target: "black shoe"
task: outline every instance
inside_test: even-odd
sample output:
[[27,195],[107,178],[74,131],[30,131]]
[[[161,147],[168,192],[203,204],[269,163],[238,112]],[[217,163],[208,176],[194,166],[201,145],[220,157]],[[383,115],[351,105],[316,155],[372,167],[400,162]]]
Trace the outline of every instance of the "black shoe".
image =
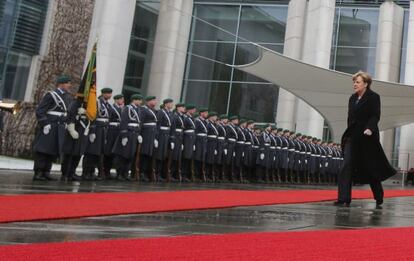
[[60,181],[65,182],[69,180],[69,178],[65,176],[61,176]]
[[335,201],[333,205],[336,206],[348,207],[350,206],[350,202],[339,201]]
[[382,209],[383,200],[377,200],[376,203],[376,209]]
[[68,180],[69,181],[80,181],[83,179],[79,176],[77,175],[73,175],[69,177]]
[[118,175],[117,178],[117,180],[121,181],[125,181],[125,177],[122,175]]
[[56,181],[57,179],[52,177],[49,172],[44,172],[42,176],[47,180],[52,181]]
[[33,177],[33,181],[44,181],[47,179],[39,172],[35,172],[34,176]]
[[149,180],[146,176],[141,174],[139,178],[140,181],[143,182],[149,182]]

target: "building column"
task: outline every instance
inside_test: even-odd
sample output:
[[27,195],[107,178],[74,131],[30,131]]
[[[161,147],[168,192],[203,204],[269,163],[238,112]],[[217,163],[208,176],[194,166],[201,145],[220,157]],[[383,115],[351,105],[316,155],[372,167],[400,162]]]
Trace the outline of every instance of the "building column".
[[[375,78],[385,81],[398,82],[399,80],[399,74],[402,38],[403,30],[403,24],[404,12],[403,8],[391,1],[387,1],[380,5],[378,28],[378,32],[376,54],[375,74]],[[390,161],[393,155],[392,154],[394,147],[395,129],[392,129],[381,132],[380,139],[385,153]],[[373,86],[373,87],[375,91],[375,86]]]
[[148,94],[157,96],[160,100],[169,97],[177,101],[180,99],[184,74],[186,58],[192,18],[193,4],[193,0],[162,0],[159,13],[152,60],[148,86]]
[[[335,14],[335,0],[309,0],[306,21],[306,26],[305,37],[303,47],[303,61],[310,64],[329,69],[332,40],[334,16]],[[322,138],[324,123],[324,119],[320,113],[315,110],[303,101],[299,99],[297,103],[296,118],[297,122],[296,131],[309,135]]]
[[[284,45],[284,55],[297,60],[301,60],[302,56],[302,46],[304,35],[304,30],[306,18],[306,14],[307,0],[290,0],[288,8],[287,21]],[[291,130],[295,130],[295,105],[297,102],[296,96],[287,91],[282,88],[280,88],[279,92],[277,114],[276,118],[278,127]]]
[[[414,167],[414,122],[413,124],[405,125],[401,127],[399,149],[399,167],[404,170],[408,168]],[[412,0],[410,3],[409,22],[408,27],[407,48],[405,70],[405,84],[414,85],[414,76],[413,72],[414,70],[414,3]]]
[[97,62],[97,83],[98,95],[100,89],[107,87],[112,88],[115,94],[122,92],[131,34],[134,18],[136,4],[136,0],[101,1],[97,0],[95,3],[93,18],[89,38],[87,56],[85,60],[85,68],[89,59],[93,45],[98,39]]

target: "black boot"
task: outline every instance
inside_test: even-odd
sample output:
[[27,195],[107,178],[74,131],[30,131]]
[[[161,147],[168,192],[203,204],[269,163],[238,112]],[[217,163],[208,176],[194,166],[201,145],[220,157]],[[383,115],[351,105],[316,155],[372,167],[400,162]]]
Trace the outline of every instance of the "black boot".
[[33,181],[45,181],[46,179],[42,174],[40,171],[35,171],[35,173],[33,177]]
[[50,172],[46,171],[48,172],[43,172],[43,177],[47,180],[52,181],[56,181],[57,179],[52,177],[50,174]]

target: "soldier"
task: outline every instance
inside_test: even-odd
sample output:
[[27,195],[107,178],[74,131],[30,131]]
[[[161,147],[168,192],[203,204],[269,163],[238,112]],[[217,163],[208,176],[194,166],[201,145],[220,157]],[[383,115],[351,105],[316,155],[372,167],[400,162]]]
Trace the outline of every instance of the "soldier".
[[89,120],[85,114],[85,109],[82,107],[83,103],[83,98],[78,98],[73,100],[69,106],[68,111],[67,130],[64,141],[63,152],[64,155],[61,167],[62,176],[60,181],[77,181],[82,179],[76,175],[76,169],[79,164],[81,158],[85,152],[88,138],[90,124]]
[[259,166],[257,163],[260,153],[260,142],[259,138],[261,134],[261,130],[260,127],[256,126],[254,126],[253,130],[252,128],[253,134],[253,149],[252,164],[254,167],[254,175],[253,180],[254,182],[258,182],[260,173],[259,170]]
[[171,171],[171,177],[172,181],[182,181],[181,172],[182,152],[184,148],[183,142],[184,128],[184,119],[185,107],[184,103],[177,103],[175,106],[175,110],[171,117],[172,121],[171,136],[171,146],[172,150],[171,167],[170,165]]
[[196,126],[194,120],[193,116],[196,112],[196,107],[189,103],[186,107],[186,113],[184,116],[184,135],[183,144],[184,146],[183,155],[182,173],[184,182],[189,182],[190,180],[194,181],[193,168],[192,163],[193,165],[193,159],[195,148],[195,144],[196,140],[195,131]]
[[277,128],[275,125],[272,125],[271,130],[269,134],[270,140],[271,141],[270,146],[271,155],[270,156],[270,170],[269,177],[273,183],[276,183],[277,167],[277,156],[278,158],[277,151],[277,142],[276,138]]
[[121,117],[120,133],[114,145],[113,152],[116,156],[117,168],[117,175],[119,180],[126,180],[130,181],[131,179],[128,173],[135,158],[138,145],[138,143],[142,143],[142,138],[140,135],[140,131],[141,119],[139,113],[138,106],[141,100],[142,100],[142,96],[138,94],[131,95],[131,104],[127,105],[122,112]]
[[254,147],[255,140],[254,139],[254,135],[253,131],[255,122],[252,120],[248,120],[246,124],[246,128],[243,129],[244,132],[246,137],[245,149],[244,154],[245,152],[244,162],[245,166],[246,174],[245,176],[247,181],[252,182],[254,181],[254,177],[255,177],[254,173],[256,158],[256,150]]
[[230,182],[235,180],[234,171],[234,167],[235,149],[237,142],[238,138],[238,134],[237,127],[239,120],[237,116],[232,116],[229,118],[230,122],[227,126],[227,137],[226,135],[227,141],[227,147],[226,160],[225,164],[226,164],[227,173],[229,174],[229,178]]
[[111,179],[110,171],[112,167],[113,163],[113,156],[112,151],[120,131],[121,118],[122,110],[124,106],[124,97],[122,94],[114,95],[114,104],[109,104],[109,125],[107,135],[106,143],[104,147],[104,159],[103,161],[104,175],[106,179]]
[[157,132],[157,123],[158,121],[157,116],[157,112],[155,109],[157,102],[155,96],[149,96],[145,98],[146,105],[142,106],[141,112],[142,128],[141,133],[143,140],[141,147],[140,156],[141,178],[140,176],[141,181],[149,181],[151,176],[154,182],[156,178],[152,176],[153,171],[152,168],[152,159],[154,154],[154,150],[158,145],[158,141],[156,140]]
[[282,141],[281,155],[280,164],[279,162],[281,176],[282,182],[288,183],[288,172],[289,154],[289,150],[288,152],[289,146],[289,141],[288,136],[290,132],[290,131],[286,129],[282,131],[280,137]]
[[162,108],[157,113],[157,120],[158,118],[157,127],[157,135],[156,140],[158,144],[155,152],[156,164],[155,168],[157,177],[157,181],[161,182],[167,179],[166,173],[170,171],[167,167],[167,153],[169,150],[169,146],[172,151],[175,145],[174,143],[170,143],[170,138],[172,122],[171,117],[171,112],[170,112],[173,107],[173,99],[168,98],[163,100],[163,104]]
[[206,164],[205,172],[206,170],[206,180],[209,182],[214,182],[217,180],[216,171],[217,171],[215,168],[216,158],[218,154],[218,136],[219,134],[216,123],[217,119],[217,113],[215,112],[209,112],[208,114],[207,125],[207,139],[206,156],[205,160]]
[[207,147],[207,126],[208,108],[200,108],[199,111],[199,117],[194,121],[195,125],[196,139],[194,157],[195,173],[196,177],[202,180],[202,181],[206,181],[205,168],[205,159]]
[[225,161],[227,153],[227,149],[226,138],[227,134],[226,127],[228,123],[228,116],[225,114],[219,116],[219,120],[217,124],[218,136],[217,152],[216,161],[216,166],[217,173],[220,175],[217,175],[217,180],[222,182],[226,182],[225,165]]
[[274,138],[276,141],[276,163],[275,161],[276,174],[278,183],[280,183],[282,182],[281,175],[281,169],[283,153],[282,148],[283,144],[283,140],[281,136],[282,136],[283,130],[282,128],[276,128],[278,129],[274,130]]
[[240,124],[235,126],[238,135],[238,139],[235,147],[234,160],[234,172],[235,180],[241,182],[245,181],[244,180],[244,165],[245,147],[246,137],[242,128],[246,127],[247,120],[243,119],[240,119],[239,123]]
[[267,124],[261,134],[258,138],[259,138],[260,146],[260,150],[259,155],[257,159],[257,164],[260,168],[260,173],[258,176],[258,182],[260,183],[264,183],[268,178],[269,173],[270,169],[270,165],[271,161],[270,160],[271,152],[270,148],[271,144],[270,134],[271,128],[271,124]]
[[33,144],[35,157],[34,164],[34,175],[33,180],[57,180],[51,176],[50,173],[53,161],[61,155],[63,147],[67,116],[67,108],[72,98],[68,91],[71,89],[71,78],[67,76],[61,76],[56,79],[57,87],[55,90],[47,92],[40,102],[36,110],[36,116],[38,123],[37,132]]
[[[103,156],[106,142],[108,126],[109,122],[109,101],[112,96],[112,88],[103,88],[101,91],[101,95],[98,99],[97,104],[97,118],[91,124],[89,133],[89,137],[86,150],[85,155],[83,159],[83,168],[82,175],[83,179],[88,180],[100,180],[104,179],[103,166]],[[95,177],[95,168],[99,169],[98,170],[98,177]]]

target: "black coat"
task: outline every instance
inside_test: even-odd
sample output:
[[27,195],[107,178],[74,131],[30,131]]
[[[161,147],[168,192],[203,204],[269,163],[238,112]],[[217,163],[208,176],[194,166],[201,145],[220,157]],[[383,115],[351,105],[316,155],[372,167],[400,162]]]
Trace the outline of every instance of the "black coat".
[[[348,114],[348,126],[342,137],[342,148],[346,147],[348,141],[351,146],[351,161],[353,172],[353,181],[356,183],[369,183],[374,180],[383,181],[394,175],[396,171],[389,163],[384,152],[379,140],[379,134],[378,123],[380,119],[381,104],[379,95],[373,91],[368,89],[357,104],[357,95],[353,94],[349,99]],[[363,134],[366,129],[371,130],[373,134],[369,136]]]

